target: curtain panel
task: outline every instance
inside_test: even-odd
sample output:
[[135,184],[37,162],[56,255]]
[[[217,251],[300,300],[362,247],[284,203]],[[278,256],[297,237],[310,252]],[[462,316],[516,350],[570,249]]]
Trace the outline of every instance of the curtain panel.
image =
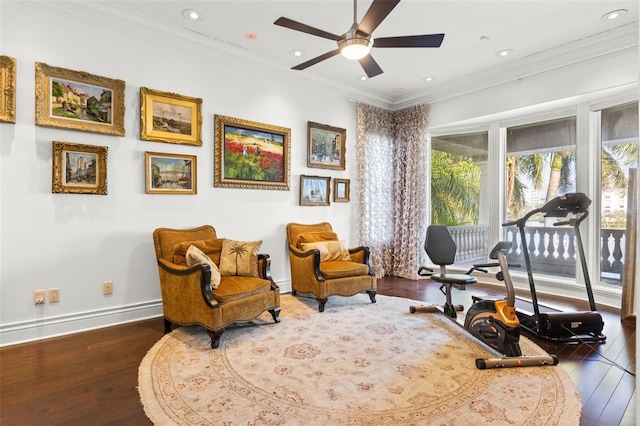
[[427,219],[427,180],[428,154],[426,137],[428,121],[428,106],[420,105],[397,111],[390,111],[364,104],[358,104],[357,117],[357,145],[359,192],[358,201],[361,214],[360,233],[362,244],[371,247],[371,264],[378,277],[391,275],[414,279],[418,279],[417,270],[426,260],[424,249]]

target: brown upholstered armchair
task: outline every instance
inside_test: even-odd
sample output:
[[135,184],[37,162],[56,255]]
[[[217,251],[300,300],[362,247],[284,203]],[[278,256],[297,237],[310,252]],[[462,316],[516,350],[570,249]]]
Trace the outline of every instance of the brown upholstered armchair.
[[171,331],[172,324],[183,325],[200,325],[204,327],[211,338],[211,348],[218,348],[221,335],[228,324],[251,321],[268,309],[276,323],[280,322],[280,291],[270,275],[270,256],[265,254],[256,254],[257,270],[254,276],[222,275],[217,288],[213,289],[211,283],[212,267],[207,264],[195,264],[188,266],[185,257],[187,251],[193,244],[209,257],[216,265],[220,265],[220,256],[224,239],[217,239],[216,230],[212,226],[207,225],[196,228],[180,230],[181,229],[158,228],[153,232],[162,296],[165,332]]
[[340,241],[329,223],[308,224],[287,223],[287,232],[293,296],[297,293],[309,293],[314,294],[318,302],[319,311],[323,312],[329,296],[337,295],[349,297],[366,290],[372,303],[376,302],[376,277],[369,263],[369,248],[362,246],[354,248],[348,248]]

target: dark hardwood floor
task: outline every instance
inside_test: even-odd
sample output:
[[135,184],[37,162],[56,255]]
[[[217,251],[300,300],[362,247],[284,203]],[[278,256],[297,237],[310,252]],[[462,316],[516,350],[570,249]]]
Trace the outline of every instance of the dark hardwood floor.
[[[154,343],[163,336],[162,318],[158,318],[35,342],[0,348],[0,422],[3,426],[24,425],[150,425],[139,401],[137,389],[137,369],[141,360]],[[560,360],[560,367],[568,372],[575,384],[583,403],[581,425],[636,425],[633,417],[635,377],[612,365],[612,361],[635,374],[635,321],[620,321],[618,310],[599,306],[604,319],[607,342],[601,345],[571,344],[554,344],[523,333],[549,352],[557,354]],[[427,280],[415,281],[390,277],[378,281],[379,294],[440,303],[444,297],[438,290],[438,285]],[[478,285],[463,291],[454,290],[454,303],[470,304],[472,294],[487,297],[502,297],[499,287]],[[573,307],[568,301],[555,298],[551,302],[569,309],[586,309],[581,306]]]

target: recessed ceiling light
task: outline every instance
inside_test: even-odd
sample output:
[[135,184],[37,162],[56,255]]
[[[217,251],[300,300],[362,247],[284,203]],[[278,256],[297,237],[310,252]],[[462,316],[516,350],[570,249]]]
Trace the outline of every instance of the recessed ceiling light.
[[484,35],[480,37],[480,41],[488,41],[491,39],[488,36]]
[[200,14],[195,10],[191,9],[187,9],[183,11],[183,16],[188,19],[197,20],[200,18]]
[[246,33],[244,37],[250,40],[255,40],[259,37],[256,34],[252,33]]
[[428,76],[421,79],[425,82],[431,82],[436,78],[432,76]]
[[505,57],[514,53],[514,50],[510,49],[504,49],[499,51],[495,54],[496,56]]
[[297,57],[299,57],[303,55],[303,51],[298,49],[294,49],[289,52],[290,55]]
[[368,80],[368,77],[365,75],[361,75],[356,78],[359,80],[364,81]]
[[626,9],[618,9],[620,10],[615,10],[607,13],[601,17],[601,19],[606,20],[613,20],[618,18],[622,15],[627,13],[629,11]]

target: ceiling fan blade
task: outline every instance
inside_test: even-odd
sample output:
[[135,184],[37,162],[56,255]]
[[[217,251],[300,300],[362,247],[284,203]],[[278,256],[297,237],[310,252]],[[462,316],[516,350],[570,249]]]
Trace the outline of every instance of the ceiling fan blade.
[[342,37],[310,26],[284,17],[279,17],[273,24],[294,30],[321,37],[337,41],[341,39]]
[[291,69],[298,70],[303,70],[324,60],[332,57],[340,53],[340,49],[336,49],[334,50],[326,53],[310,60],[291,68]]
[[359,60],[359,62],[361,65],[368,77],[368,78],[372,78],[378,75],[383,73],[383,71],[377,63],[370,54]]
[[421,48],[426,47],[432,47],[436,48],[441,46],[444,38],[444,34],[431,34],[429,35],[401,36],[397,37],[390,37],[376,38],[374,41],[373,47],[380,48],[392,48],[415,47]]
[[374,0],[359,25],[357,30],[359,33],[363,33],[367,36],[371,35],[374,31],[400,1],[401,0]]

